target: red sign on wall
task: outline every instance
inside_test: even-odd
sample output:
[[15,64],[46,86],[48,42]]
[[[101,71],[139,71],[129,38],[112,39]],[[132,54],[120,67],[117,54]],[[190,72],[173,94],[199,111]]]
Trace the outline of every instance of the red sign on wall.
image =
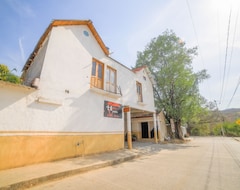
[[125,108],[124,106],[124,110],[123,108],[124,112],[130,112],[130,107],[126,106]]
[[117,103],[106,101],[104,101],[104,117],[118,118],[122,118],[122,105]]

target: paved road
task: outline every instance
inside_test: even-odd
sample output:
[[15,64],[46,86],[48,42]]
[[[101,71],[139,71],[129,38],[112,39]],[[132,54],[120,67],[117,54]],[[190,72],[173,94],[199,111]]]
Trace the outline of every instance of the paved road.
[[131,189],[136,190],[145,189],[184,190],[212,190],[216,189],[221,190],[240,190],[240,142],[231,138],[213,137],[208,137],[206,138],[194,138],[191,142],[184,144],[153,145],[144,148],[151,149],[151,153],[134,160],[118,165],[97,170],[82,174],[34,187],[33,190],[43,190],[41,189],[57,190],[61,189],[76,190],[80,189],[89,190],[95,189],[102,190],[113,190]]

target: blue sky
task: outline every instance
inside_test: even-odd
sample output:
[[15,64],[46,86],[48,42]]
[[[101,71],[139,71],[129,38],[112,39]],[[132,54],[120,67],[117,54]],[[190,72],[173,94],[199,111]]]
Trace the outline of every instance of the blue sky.
[[[230,106],[229,104],[240,77],[240,16],[239,14],[240,4],[239,0],[150,0],[148,1],[140,0],[43,0],[39,1],[35,0],[0,0],[0,63],[4,63],[11,69],[16,68],[18,72],[16,74],[20,75],[22,68],[40,37],[53,19],[88,19],[92,20],[94,25],[104,42],[110,49],[112,57],[128,67],[135,66],[137,51],[142,51],[152,38],[156,37],[161,34],[167,29],[171,29],[184,41],[188,47],[199,46],[198,52],[199,54],[193,61],[193,67],[195,72],[206,68],[211,78],[203,83],[200,87],[201,94],[210,101],[216,100],[220,109],[233,108],[240,108],[240,86],[237,90],[232,100]],[[230,24],[228,24],[231,11]],[[227,44],[227,35],[228,37],[228,47]]]

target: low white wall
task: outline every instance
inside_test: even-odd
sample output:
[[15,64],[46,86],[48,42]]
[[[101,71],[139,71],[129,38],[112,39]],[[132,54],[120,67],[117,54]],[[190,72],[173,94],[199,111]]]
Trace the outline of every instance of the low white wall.
[[104,112],[104,97],[89,91],[80,97],[78,96],[70,96],[65,98],[61,105],[56,105],[38,102],[38,91],[29,91],[23,88],[8,86],[1,86],[0,100],[0,131],[31,131],[74,132],[123,132],[124,123],[122,118],[109,118],[103,116]]

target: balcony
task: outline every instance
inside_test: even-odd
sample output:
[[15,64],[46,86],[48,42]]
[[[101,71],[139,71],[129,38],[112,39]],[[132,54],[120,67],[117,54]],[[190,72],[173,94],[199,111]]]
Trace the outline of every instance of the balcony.
[[122,96],[121,91],[120,85],[118,88],[116,88],[115,92],[109,88],[105,89],[101,89],[94,86],[93,86],[89,89],[92,91],[99,94],[113,98],[117,99],[121,97]]

